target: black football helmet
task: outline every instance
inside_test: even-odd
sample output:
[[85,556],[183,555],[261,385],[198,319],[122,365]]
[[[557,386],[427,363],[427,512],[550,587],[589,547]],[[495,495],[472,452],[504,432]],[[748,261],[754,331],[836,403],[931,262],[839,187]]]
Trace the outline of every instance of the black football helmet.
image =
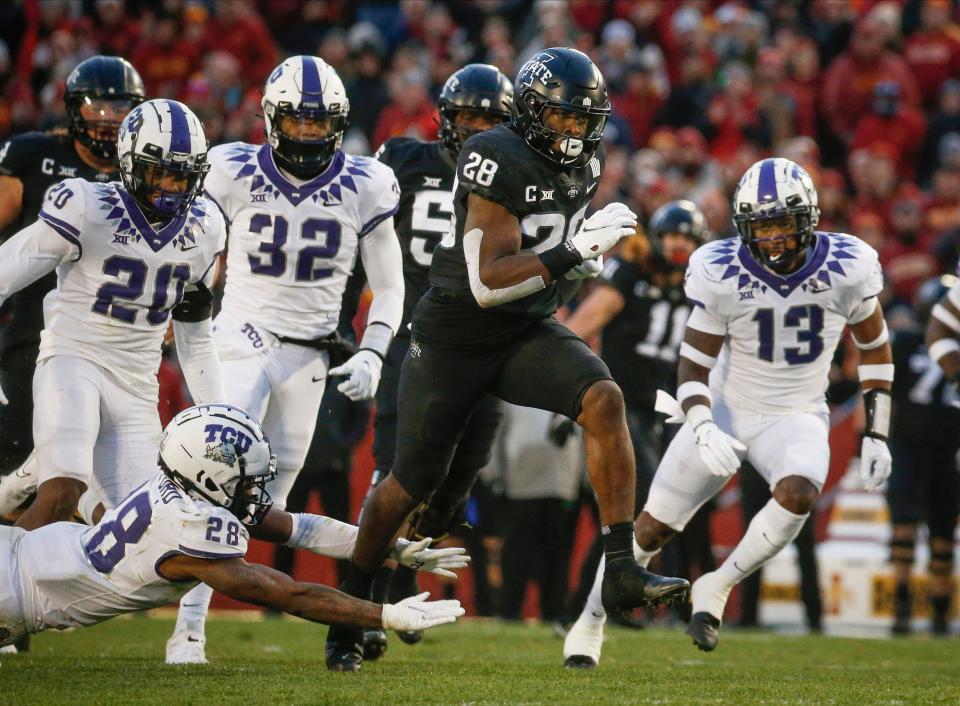
[[709,239],[709,233],[703,213],[694,203],[688,200],[675,200],[658,207],[651,218],[648,229],[652,256],[660,267],[667,268],[686,268],[688,256],[682,261],[667,256],[663,247],[662,237],[669,233],[679,233],[689,238],[698,247]]
[[[70,120],[69,129],[72,136],[97,156],[104,159],[117,160],[117,136],[120,120],[135,107],[146,100],[146,93],[141,76],[129,62],[119,57],[109,56],[93,56],[78,64],[67,78],[64,97],[67,112]],[[114,113],[121,115],[119,120],[92,120],[82,117],[81,108],[85,105],[95,108],[100,100],[114,104]]]
[[948,291],[959,283],[958,277],[952,274],[945,274],[928,279],[918,287],[914,296],[913,308],[919,323],[925,326],[928,322],[934,306],[941,301]]
[[[518,128],[529,146],[552,161],[566,167],[582,166],[590,160],[600,145],[604,128],[611,109],[603,76],[590,59],[583,53],[574,49],[562,47],[545,49],[526,62],[519,71],[515,84],[518,92],[516,103]],[[581,114],[587,118],[587,128],[582,138],[568,135],[549,128],[544,122],[544,111],[549,108]]]
[[453,73],[443,86],[438,102],[440,121],[438,136],[445,148],[454,156],[458,155],[460,148],[464,142],[479,130],[455,126],[455,118],[458,112],[465,110],[492,114],[505,122],[511,120],[514,114],[514,89],[512,81],[495,67],[487,64],[470,64]]

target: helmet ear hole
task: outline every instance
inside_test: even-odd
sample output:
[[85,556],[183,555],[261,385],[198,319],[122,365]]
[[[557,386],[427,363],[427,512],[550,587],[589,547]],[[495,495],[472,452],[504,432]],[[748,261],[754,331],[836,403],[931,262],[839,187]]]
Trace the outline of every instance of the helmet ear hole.
[[219,489],[217,485],[212,478],[207,477],[204,482],[205,487],[211,492],[215,492]]

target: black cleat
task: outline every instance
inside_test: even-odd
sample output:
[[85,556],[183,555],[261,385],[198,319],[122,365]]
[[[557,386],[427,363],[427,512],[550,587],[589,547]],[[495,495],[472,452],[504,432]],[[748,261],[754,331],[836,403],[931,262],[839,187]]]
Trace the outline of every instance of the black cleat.
[[702,651],[708,652],[712,651],[716,648],[719,638],[719,630],[721,621],[709,613],[704,611],[700,611],[693,614],[686,632],[692,639],[695,645]]
[[690,584],[686,579],[660,576],[649,571],[634,561],[615,561],[605,567],[601,596],[603,605],[609,614],[628,612],[637,607],[652,606],[685,601],[690,589]]
[[590,670],[597,668],[598,664],[594,658],[586,655],[571,655],[566,657],[563,665],[565,669]]
[[31,635],[27,633],[14,643],[18,653],[26,653],[30,651]]
[[325,646],[326,663],[328,670],[340,672],[360,672],[364,658],[363,643],[363,630],[352,626],[342,625],[330,626]]
[[[399,567],[394,571],[391,581],[389,594],[391,603],[397,603],[406,598],[420,593],[416,572],[406,567]],[[399,639],[407,645],[413,645],[418,643],[423,639],[424,631],[420,630],[395,631]]]
[[366,661],[375,661],[381,657],[387,651],[388,645],[388,640],[386,631],[381,629],[365,629],[363,635],[363,659]]

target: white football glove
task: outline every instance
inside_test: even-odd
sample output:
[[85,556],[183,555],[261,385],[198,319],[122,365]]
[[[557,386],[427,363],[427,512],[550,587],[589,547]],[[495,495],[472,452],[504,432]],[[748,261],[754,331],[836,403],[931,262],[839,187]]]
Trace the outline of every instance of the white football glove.
[[611,203],[584,221],[580,231],[570,238],[571,243],[581,256],[584,261],[596,259],[601,256],[611,248],[623,237],[634,234],[637,223],[637,216],[628,207],[621,203]]
[[0,386],[0,405],[7,405],[9,402],[5,395],[3,391],[2,386]]
[[885,441],[874,437],[863,437],[860,458],[860,474],[866,490],[871,491],[880,487],[888,478],[892,469],[892,458]]
[[737,439],[725,433],[712,421],[704,421],[694,431],[696,441],[701,459],[713,474],[722,477],[729,477],[736,473],[740,465],[740,458],[738,454],[746,453],[747,447]]
[[384,629],[399,631],[414,631],[427,629],[439,625],[453,622],[465,612],[458,600],[442,600],[427,602],[429,591],[407,598],[395,604],[384,604],[382,608],[381,622]]
[[373,350],[361,349],[343,364],[329,371],[329,376],[349,376],[349,378],[337,386],[338,390],[354,401],[373,399],[378,387],[382,369],[382,360]]
[[469,563],[471,558],[463,547],[452,547],[436,549],[429,549],[432,538],[426,537],[416,542],[412,542],[405,539],[398,539],[391,553],[391,558],[403,565],[414,570],[432,573],[441,576],[454,579],[458,576],[451,569],[465,568]]
[[593,260],[584,260],[584,262],[570,270],[564,275],[565,279],[572,280],[592,279],[598,276],[603,271],[603,260],[601,256]]

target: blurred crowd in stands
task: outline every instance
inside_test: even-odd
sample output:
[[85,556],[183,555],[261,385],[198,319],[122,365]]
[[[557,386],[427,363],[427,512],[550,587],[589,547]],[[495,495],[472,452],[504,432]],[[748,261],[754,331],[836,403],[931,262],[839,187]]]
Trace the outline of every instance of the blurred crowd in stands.
[[[914,293],[930,276],[955,270],[960,252],[960,3],[953,0],[727,0],[490,0],[370,2],[347,0],[26,0],[0,4],[0,137],[66,124],[62,96],[65,78],[81,59],[102,52],[128,57],[145,79],[149,96],[178,98],[197,111],[213,144],[239,140],[262,143],[261,90],[268,73],[284,56],[314,53],[335,67],[345,82],[351,105],[346,151],[370,155],[388,138],[404,134],[432,140],[438,128],[435,99],[448,75],[469,62],[488,62],[513,77],[520,65],[540,48],[569,45],[590,54],[605,75],[615,111],[607,126],[607,163],[593,206],[624,200],[646,220],[660,204],[686,197],[700,205],[715,236],[734,236],[729,199],[742,172],[757,159],[773,154],[796,160],[810,172],[820,193],[820,230],[851,232],[878,249],[888,283],[884,304],[894,329],[899,315],[907,322]],[[569,512],[580,492],[576,479],[544,512],[569,513],[564,522],[571,530],[557,553],[562,578],[576,517]],[[855,365],[838,355],[834,387],[847,397],[856,392]],[[505,596],[504,614],[519,616],[522,593]],[[520,526],[531,506],[522,504],[503,521]],[[187,401],[166,396],[164,421]],[[563,611],[543,585],[548,618]],[[523,562],[504,556],[504,573],[524,572]],[[526,489],[514,489],[517,500],[529,501]],[[551,420],[534,418],[533,427]]]

